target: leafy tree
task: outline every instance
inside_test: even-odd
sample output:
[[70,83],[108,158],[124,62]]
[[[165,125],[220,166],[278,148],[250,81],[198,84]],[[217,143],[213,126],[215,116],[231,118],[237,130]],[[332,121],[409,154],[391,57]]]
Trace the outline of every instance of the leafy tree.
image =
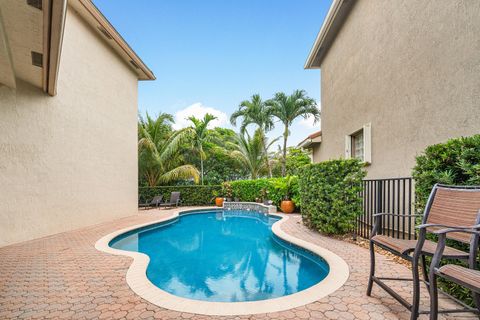
[[[233,113],[230,118],[232,125],[236,126],[238,117],[242,117],[242,122],[240,127],[240,131],[243,135],[248,125],[253,124],[257,125],[261,130],[259,134],[263,135],[262,139],[266,141],[266,133],[274,127],[272,111],[261,98],[259,94],[252,95],[251,100],[245,100],[240,103],[238,110]],[[265,160],[270,177],[272,177],[272,173],[267,144],[263,144],[264,154],[266,155]]]
[[187,119],[192,122],[192,125],[177,132],[175,139],[179,144],[183,141],[190,141],[191,146],[194,151],[199,155],[200,161],[200,168],[201,184],[204,185],[204,162],[206,158],[206,154],[204,151],[204,147],[206,143],[213,141],[214,136],[210,134],[208,127],[209,123],[217,118],[212,115],[207,113],[202,120],[192,116]]
[[248,173],[245,167],[238,162],[232,155],[232,152],[236,150],[232,145],[235,141],[236,133],[230,129],[217,127],[211,130],[209,134],[214,135],[213,139],[215,142],[207,142],[204,149],[207,156],[205,163],[205,175],[204,179],[206,184],[220,184],[226,181],[241,179],[246,178]]
[[[287,147],[286,166],[286,171],[287,175],[298,175],[300,168],[311,163],[311,159],[309,153],[303,149],[294,147]],[[282,150],[275,154],[274,159],[273,172],[274,176],[281,176],[281,168]]]
[[275,94],[274,98],[267,101],[266,104],[271,107],[271,111],[274,117],[278,118],[284,125],[282,157],[282,176],[286,175],[287,141],[290,134],[289,127],[292,125],[293,121],[299,117],[307,118],[308,117],[313,116],[316,123],[320,118],[320,113],[317,107],[315,100],[307,96],[306,92],[303,90],[295,90],[292,95],[287,95],[283,92],[279,92]]
[[145,180],[146,184],[151,187],[156,186],[161,183],[166,184],[181,179],[192,179],[198,183],[198,170],[193,166],[188,164],[184,164],[182,157],[178,154],[178,144],[175,143],[175,135],[171,126],[173,119],[172,115],[164,113],[160,113],[156,119],[152,118],[147,112],[145,120],[140,115],[138,125],[138,141],[139,163],[139,174],[140,178]]
[[258,128],[252,137],[246,130],[243,134],[238,134],[233,145],[236,150],[232,154],[238,161],[248,169],[250,176],[250,178],[255,179],[261,176],[262,173],[265,168],[265,159],[266,155],[263,146],[264,142],[263,135],[260,128]]

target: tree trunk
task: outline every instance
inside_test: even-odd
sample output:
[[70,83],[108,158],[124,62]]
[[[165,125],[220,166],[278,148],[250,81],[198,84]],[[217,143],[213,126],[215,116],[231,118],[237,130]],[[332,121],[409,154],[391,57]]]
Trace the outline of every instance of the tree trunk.
[[[266,158],[267,167],[268,169],[270,179],[271,178],[273,177],[272,175],[272,171],[268,156],[268,152],[267,147],[264,142],[263,146]],[[265,143],[265,138],[264,141]]]
[[201,185],[205,184],[204,183],[204,173],[203,162],[203,158],[201,155],[200,159],[201,165]]
[[286,160],[287,148],[288,130],[289,126],[288,123],[289,122],[285,123],[285,128],[283,136],[284,136],[283,150],[282,163],[282,176],[285,177],[286,175]]

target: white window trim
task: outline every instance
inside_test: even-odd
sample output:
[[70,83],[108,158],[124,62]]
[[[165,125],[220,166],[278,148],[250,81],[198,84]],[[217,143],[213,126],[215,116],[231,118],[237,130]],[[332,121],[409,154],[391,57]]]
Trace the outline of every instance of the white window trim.
[[[363,143],[364,161],[362,161],[366,164],[371,164],[372,160],[371,153],[371,123],[370,123],[363,125],[363,126],[361,130],[363,130]],[[355,131],[355,132],[345,136],[345,158],[347,159],[351,159],[352,157],[352,136],[356,134],[359,130]]]

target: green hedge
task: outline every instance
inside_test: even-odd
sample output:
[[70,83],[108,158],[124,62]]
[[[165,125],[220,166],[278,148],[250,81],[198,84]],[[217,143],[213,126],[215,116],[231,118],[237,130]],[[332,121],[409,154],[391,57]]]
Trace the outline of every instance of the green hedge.
[[[480,185],[480,135],[473,135],[475,136],[452,139],[444,143],[432,145],[426,148],[423,154],[416,158],[416,164],[413,170],[413,177],[415,181],[416,208],[418,213],[423,213],[428,197],[435,183],[439,183],[451,185]],[[470,291],[451,282],[443,281],[439,285],[447,292],[473,306],[473,302],[471,298]],[[468,250],[468,246],[450,240],[447,245],[464,250]],[[458,261],[449,261],[449,263],[458,263]]]
[[309,226],[319,231],[331,234],[343,234],[352,230],[356,217],[362,214],[362,201],[359,195],[362,190],[362,180],[365,176],[362,163],[355,159],[349,159],[347,160],[332,160],[305,166],[300,170],[299,179],[299,185],[302,208],[301,212],[304,220]]
[[171,192],[178,191],[181,193],[180,200],[180,204],[185,206],[196,205],[208,205],[213,204],[213,200],[216,195],[221,193],[222,187],[219,185],[208,185],[204,186],[198,185],[190,185],[186,186],[169,186],[147,187],[139,187],[139,199],[143,202],[151,200],[154,196],[163,195],[164,201],[169,200]]
[[[263,199],[265,196],[268,200],[272,200],[275,205],[279,206],[281,201],[287,196],[294,202],[297,208],[300,207],[300,203],[298,183],[298,177],[294,176],[279,178],[266,178],[251,180],[242,180],[232,181],[228,183],[231,187],[233,197],[246,202],[253,202],[257,199]],[[268,193],[265,195],[265,191]]]

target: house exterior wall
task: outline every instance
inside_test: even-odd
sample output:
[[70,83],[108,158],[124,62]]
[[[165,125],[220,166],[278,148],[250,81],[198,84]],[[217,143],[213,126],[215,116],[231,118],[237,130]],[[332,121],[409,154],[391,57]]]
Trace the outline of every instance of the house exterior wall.
[[367,168],[369,178],[379,178],[409,176],[417,155],[428,145],[443,142],[450,138],[480,133],[480,42],[480,1],[442,0],[420,1],[401,0],[393,1],[376,1],[358,0],[353,8],[323,61],[321,67],[322,126],[322,143],[314,149],[314,158],[316,162],[345,156],[345,136],[361,129],[364,124],[371,123],[372,164]]
[[70,7],[67,13],[58,84],[58,94],[53,97],[19,79],[15,90],[0,85],[0,246],[14,243],[102,222],[137,213],[137,77],[127,64],[120,59],[105,42],[96,35]]

